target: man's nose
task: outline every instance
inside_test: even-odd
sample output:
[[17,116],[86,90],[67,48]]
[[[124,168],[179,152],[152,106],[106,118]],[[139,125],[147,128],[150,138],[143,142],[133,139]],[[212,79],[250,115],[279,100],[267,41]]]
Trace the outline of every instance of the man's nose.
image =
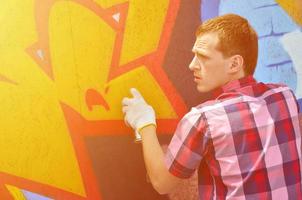
[[199,64],[198,59],[196,55],[195,55],[192,60],[190,64],[189,65],[189,69],[192,70],[192,71],[200,68],[200,62]]

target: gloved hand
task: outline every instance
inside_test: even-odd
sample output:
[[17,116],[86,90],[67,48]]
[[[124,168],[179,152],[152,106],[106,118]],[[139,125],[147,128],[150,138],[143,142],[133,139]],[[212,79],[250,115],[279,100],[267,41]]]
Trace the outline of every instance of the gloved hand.
[[146,103],[144,99],[137,89],[131,88],[130,91],[133,96],[133,98],[123,98],[122,102],[123,108],[122,106],[122,110],[125,115],[125,120],[126,124],[130,125],[136,132],[138,132],[143,128],[149,125],[156,125],[155,113],[152,107]]

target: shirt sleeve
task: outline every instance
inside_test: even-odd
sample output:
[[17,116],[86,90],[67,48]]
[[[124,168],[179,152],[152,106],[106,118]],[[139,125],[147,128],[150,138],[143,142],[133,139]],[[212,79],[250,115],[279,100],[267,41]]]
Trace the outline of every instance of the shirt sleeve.
[[170,173],[180,178],[188,178],[193,175],[193,174],[198,167],[200,162],[203,157],[206,150],[207,137],[205,137],[206,127],[207,129],[205,117],[199,113],[189,112],[179,123],[166,152],[165,157],[165,163]]

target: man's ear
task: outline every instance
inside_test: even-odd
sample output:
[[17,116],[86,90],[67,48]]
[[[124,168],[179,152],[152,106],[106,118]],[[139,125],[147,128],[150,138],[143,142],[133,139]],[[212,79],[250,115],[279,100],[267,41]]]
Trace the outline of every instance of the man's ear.
[[244,70],[244,61],[242,56],[240,55],[233,55],[235,56],[231,56],[229,62],[230,60],[229,67],[229,73],[236,73]]

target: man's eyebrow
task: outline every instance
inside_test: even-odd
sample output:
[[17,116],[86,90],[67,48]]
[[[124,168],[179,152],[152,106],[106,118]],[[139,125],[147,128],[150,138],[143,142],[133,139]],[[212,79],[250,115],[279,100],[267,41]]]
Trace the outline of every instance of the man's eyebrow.
[[195,42],[194,47],[193,45],[191,52],[192,50],[192,54],[193,53],[199,57],[208,59],[209,58],[211,57],[201,52],[198,52],[198,48],[201,47],[201,50],[203,46],[202,44],[206,43],[202,41],[198,41],[200,42]]
[[210,57],[197,51],[198,50],[194,49],[194,46],[191,51],[193,52],[191,53],[193,53],[199,57],[206,58],[210,58]]

